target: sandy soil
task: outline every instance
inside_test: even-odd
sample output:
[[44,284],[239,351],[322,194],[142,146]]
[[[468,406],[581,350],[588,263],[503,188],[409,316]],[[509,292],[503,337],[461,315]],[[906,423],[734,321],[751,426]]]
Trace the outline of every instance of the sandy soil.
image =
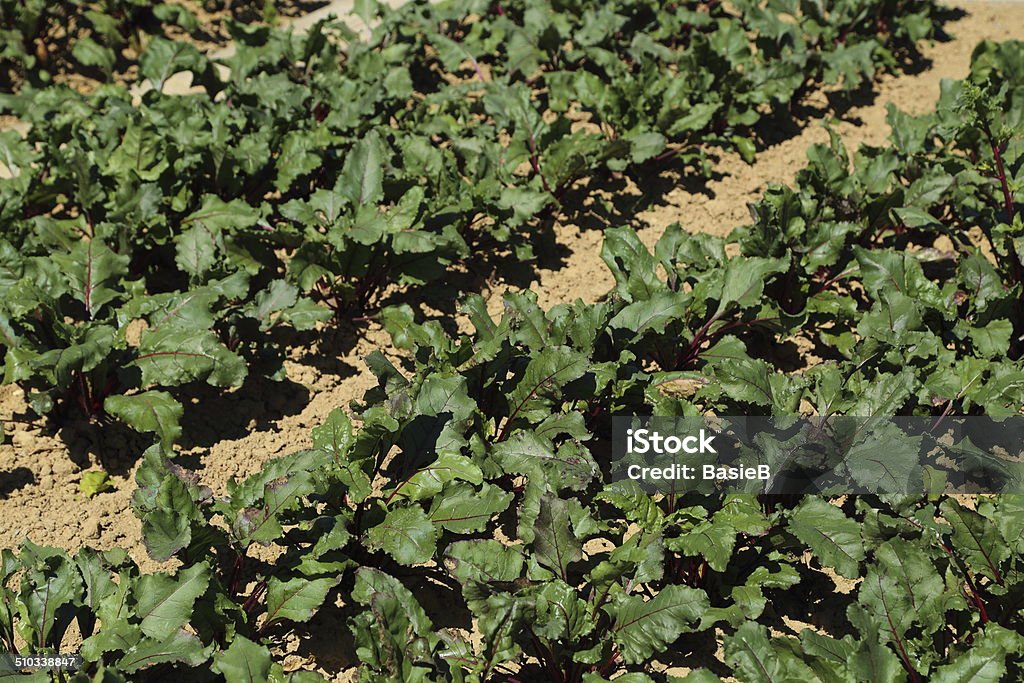
[[[141,546],[140,527],[130,508],[137,460],[143,440],[133,434],[96,425],[68,424],[56,430],[11,420],[25,409],[23,395],[16,387],[0,386],[0,416],[9,437],[0,447],[0,547],[15,548],[23,539],[73,550],[86,544],[100,548],[125,547],[144,568],[156,568]],[[289,379],[281,384],[255,380],[222,397],[212,391],[196,391],[186,411],[185,434],[181,450],[189,465],[201,468],[204,479],[216,489],[222,489],[229,478],[251,475],[267,460],[309,445],[308,433],[335,407],[345,407],[376,382],[361,360],[375,348],[388,347],[388,336],[374,326],[358,335],[346,330],[322,340],[316,348],[298,349],[288,365]],[[554,230],[559,247],[558,263],[543,262],[530,285],[544,307],[578,298],[594,302],[614,285],[599,255],[603,226],[631,223],[650,246],[669,223],[680,222],[687,230],[724,234],[748,220],[747,204],[757,199],[769,182],[789,182],[805,162],[805,151],[811,143],[827,141],[828,134],[818,120],[803,128],[775,132],[777,142],[760,151],[753,166],[728,156],[718,165],[726,173],[700,185],[683,177],[676,182],[644,180],[645,195],[628,178],[619,182],[617,207],[603,207],[600,193],[590,200],[595,210],[575,218],[576,224],[557,223]],[[929,46],[923,51],[929,63],[917,74],[883,78],[873,97],[848,109],[834,124],[850,149],[863,142],[880,145],[887,139],[886,106],[890,103],[915,114],[930,110],[938,96],[940,79],[966,76],[973,47],[982,39],[1024,38],[1024,3],[960,2],[966,15],[947,26],[954,39]],[[86,500],[77,490],[83,472],[103,468],[112,474],[114,490]],[[500,308],[500,294],[513,286],[498,280],[485,293],[494,309]]]

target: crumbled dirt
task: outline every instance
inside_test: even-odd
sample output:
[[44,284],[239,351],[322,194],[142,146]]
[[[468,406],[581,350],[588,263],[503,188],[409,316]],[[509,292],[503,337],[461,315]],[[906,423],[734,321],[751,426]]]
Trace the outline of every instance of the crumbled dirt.
[[[19,388],[0,386],[0,417],[8,436],[0,447],[0,548],[16,548],[23,539],[73,550],[85,545],[101,548],[124,547],[146,571],[158,568],[142,548],[139,524],[131,510],[133,478],[145,439],[129,432],[73,423],[57,429],[15,421],[25,410],[25,399]],[[350,333],[324,338],[317,348],[299,349],[287,365],[289,380],[279,383],[255,380],[221,397],[215,391],[196,392],[186,410],[182,457],[216,490],[223,490],[227,480],[256,472],[267,460],[309,446],[309,432],[334,408],[345,408],[377,382],[361,360],[373,349],[390,347],[386,333],[373,326],[355,341]],[[609,207],[609,196],[598,192],[587,199],[605,219],[578,219],[576,224],[557,223],[553,228],[560,252],[557,263],[542,262],[530,284],[543,308],[577,299],[596,302],[614,283],[600,257],[603,228],[632,223],[645,243],[652,246],[668,225],[678,221],[685,229],[723,235],[748,220],[747,204],[756,200],[770,182],[789,182],[805,163],[807,146],[829,139],[819,119],[797,130],[779,133],[778,142],[760,150],[752,166],[728,155],[718,166],[726,172],[706,183],[643,182],[644,192],[628,179],[612,179],[620,207]],[[947,26],[954,40],[924,48],[929,65],[917,74],[883,78],[873,97],[850,108],[833,123],[851,151],[860,143],[883,144],[887,138],[886,105],[890,102],[911,113],[924,113],[935,104],[941,78],[960,78],[967,75],[972,48],[982,39],[1024,38],[1024,4],[968,2],[959,3],[967,15]],[[111,473],[114,490],[86,499],[77,490],[84,471],[101,468]],[[291,643],[288,668],[307,666],[331,651],[328,643]],[[501,294],[514,286],[499,280],[485,291],[491,312],[499,312]],[[343,680],[351,680],[341,661],[327,667]],[[0,130],[13,122],[0,121]]]

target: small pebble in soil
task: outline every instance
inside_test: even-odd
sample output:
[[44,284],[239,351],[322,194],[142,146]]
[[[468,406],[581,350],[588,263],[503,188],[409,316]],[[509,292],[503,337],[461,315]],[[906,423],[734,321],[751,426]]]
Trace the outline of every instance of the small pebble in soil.
[[95,539],[100,537],[102,529],[101,525],[98,519],[91,517],[83,523],[83,533],[86,537]]
[[71,474],[79,469],[72,461],[66,458],[60,458],[53,464],[52,471],[56,474]]

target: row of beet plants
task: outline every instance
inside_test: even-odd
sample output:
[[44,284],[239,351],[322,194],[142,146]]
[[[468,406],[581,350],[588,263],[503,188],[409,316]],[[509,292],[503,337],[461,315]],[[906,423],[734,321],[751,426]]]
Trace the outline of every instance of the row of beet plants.
[[[768,14],[754,4],[616,2],[553,7],[535,1],[466,7],[415,3],[394,12],[367,6],[365,21],[380,23],[364,40],[342,24],[319,23],[302,37],[258,25],[232,25],[238,51],[219,65],[186,42],[152,41],[136,62],[140,91],[109,84],[86,96],[61,85],[32,90],[3,103],[32,127],[24,139],[12,131],[0,134],[0,158],[14,177],[0,184],[0,348],[4,353],[4,382],[21,385],[35,414],[121,421],[170,445],[181,430],[180,386],[204,382],[227,391],[253,374],[280,378],[286,353],[327,323],[365,320],[388,304],[417,297],[446,274],[455,287],[470,290],[496,269],[533,260],[532,245],[562,212],[566,190],[630,169],[653,173],[671,158],[710,174],[714,153],[736,148],[749,160],[756,150],[758,125],[789,114],[806,92],[833,84],[849,90],[868,85],[878,71],[901,68],[915,59],[917,42],[938,32],[942,15],[932,2],[850,2],[825,12],[813,3],[791,3]],[[194,88],[184,96],[163,92],[171,74],[190,73]]]
[[0,4],[0,91],[41,89],[55,81],[74,83],[78,87],[89,87],[112,80],[128,81],[139,78],[138,56],[147,50],[170,60],[176,50],[173,39],[197,40],[217,45],[225,43],[232,17],[245,21],[275,21],[278,2],[257,0],[227,2],[220,0],[203,0],[201,13],[176,2],[153,2],[149,0],[117,0],[56,2],[6,0]]
[[[891,145],[846,153],[838,139],[812,149],[794,188],[774,187],[754,207],[755,222],[726,239],[668,229],[651,252],[628,227],[609,230],[602,254],[617,284],[601,302],[560,304],[544,312],[530,293],[507,293],[502,318],[494,320],[476,294],[461,303],[473,332],[452,336],[436,322],[417,323],[412,308],[395,307],[382,316],[405,360],[393,362],[376,352],[366,360],[379,382],[351,412],[340,408],[312,433],[312,448],[267,463],[261,472],[217,494],[154,445],[139,472],[135,504],[151,556],[180,563],[175,571],[144,575],[120,551],[67,553],[26,543],[19,555],[5,551],[0,637],[42,653],[57,650],[73,621],[84,637],[82,680],[125,680],[143,675],[219,674],[228,681],[317,679],[318,674],[284,672],[281,642],[333,616],[347,620],[353,661],[366,681],[652,681],[779,680],[994,681],[1018,679],[1024,665],[1024,509],[1016,496],[878,495],[839,498],[690,494],[652,497],[608,476],[611,417],[619,415],[1016,415],[1023,404],[1019,184],[1024,43],[984,44],[977,48],[968,80],[946,83],[935,113],[913,118],[893,110]],[[775,350],[799,339],[815,351],[796,362]]]

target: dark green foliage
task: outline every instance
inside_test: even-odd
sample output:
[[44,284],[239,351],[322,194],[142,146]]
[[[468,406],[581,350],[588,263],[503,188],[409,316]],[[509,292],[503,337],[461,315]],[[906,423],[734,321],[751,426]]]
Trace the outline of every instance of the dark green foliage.
[[[91,419],[120,418],[169,446],[177,435],[178,407],[170,388],[202,380],[218,387],[238,386],[249,372],[281,375],[281,328],[311,330],[329,318],[358,321],[377,312],[398,285],[408,298],[452,271],[495,267],[468,259],[472,255],[507,252],[529,261],[536,237],[560,211],[565,191],[602,175],[673,155],[708,172],[715,151],[736,146],[747,158],[756,150],[756,126],[817,85],[840,82],[849,90],[914,56],[916,42],[937,30],[941,12],[931,2],[848,3],[823,16],[814,6],[779,6],[771,14],[756,5],[625,3],[553,6],[538,2],[440,6],[412,4],[394,12],[369,4],[360,10],[381,22],[364,41],[340,24],[321,22],[302,37],[260,26],[232,26],[238,52],[224,62],[227,74],[191,45],[153,37],[139,53],[137,79],[142,94],[109,84],[86,96],[62,85],[27,91],[2,103],[32,126],[24,140],[11,131],[0,136],[0,158],[14,177],[1,187],[0,347],[5,350],[5,379],[25,387],[38,414],[73,405]],[[107,15],[67,2],[60,11],[85,12],[96,36],[77,40],[107,61],[121,43],[113,18],[134,30],[149,12],[159,21],[195,24],[177,5],[106,5]],[[662,358],[664,369],[690,369],[703,341],[724,332],[718,321],[756,304],[757,290],[735,291],[720,311],[700,311],[708,325],[679,358]],[[614,327],[658,328],[682,304],[665,292],[658,300],[623,310]],[[25,40],[48,28],[51,9],[26,5],[3,10]],[[167,78],[178,71],[190,73],[194,87],[187,96],[164,93]],[[765,273],[784,266],[784,260],[757,261]]]
[[[838,138],[812,149],[794,188],[774,187],[753,208],[753,223],[724,240],[669,228],[651,252],[629,228],[609,228],[602,254],[617,284],[602,301],[539,308],[532,293],[508,293],[497,321],[477,294],[461,300],[471,332],[454,335],[402,304],[379,311],[402,359],[373,353],[365,360],[379,381],[359,405],[336,409],[312,434],[312,448],[275,460],[219,496],[172,457],[179,408],[166,388],[185,382],[236,385],[259,352],[258,334],[278,325],[310,327],[323,316],[317,298],[343,316],[372,307],[383,283],[365,282],[383,267],[395,283],[429,282],[484,238],[505,241],[558,199],[557,187],[600,164],[635,163],[685,141],[640,105],[626,124],[612,116],[632,77],[657,79],[623,56],[635,49],[675,65],[694,44],[723,58],[773,54],[771,40],[740,41],[719,5],[669,11],[627,2],[601,12],[481,5],[474,20],[418,4],[386,19],[374,42],[352,46],[342,75],[337,48],[321,31],[306,43],[257,30],[233,61],[231,79],[191,98],[231,124],[192,118],[156,91],[134,109],[113,89],[77,105],[111,101],[126,113],[192,130],[144,164],[77,176],[70,161],[38,184],[16,179],[5,187],[0,211],[12,219],[1,279],[8,374],[34,390],[41,412],[82,379],[117,377],[124,387],[105,397],[105,410],[158,437],[139,470],[134,504],[151,557],[181,563],[176,571],[144,575],[120,552],[66,554],[30,544],[1,557],[0,635],[6,647],[53,653],[74,621],[84,636],[85,680],[128,680],[143,668],[174,676],[215,673],[230,681],[308,679],[281,669],[281,636],[343,606],[362,681],[670,681],[666,666],[694,668],[684,680],[1017,681],[1024,665],[1024,508],[1014,496],[801,498],[645,494],[607,478],[611,416],[704,414],[1011,415],[1024,406],[1021,179],[1024,44],[980,45],[968,80],[945,83],[935,114],[915,118],[892,110],[892,145],[848,153]],[[870,64],[902,60],[930,27],[929,6],[898,6],[856,3],[819,18],[814,4],[792,9],[800,21],[779,23],[754,6],[734,5],[750,26],[802,55],[800,78],[858,80]],[[51,125],[99,159],[115,159],[124,128],[57,119]],[[145,230],[126,229],[109,194],[115,179],[130,192],[153,193]],[[733,94],[724,126],[704,140],[748,130],[760,103],[712,82],[715,95]],[[598,132],[577,134],[556,119],[580,102],[603,118]],[[683,46],[655,32],[652,14],[674,30],[684,13],[697,36]],[[78,203],[76,216],[26,215],[58,196]],[[609,74],[607,110],[587,99],[593,74]],[[7,136],[10,157],[29,168],[40,151]],[[766,63],[759,74],[776,88],[806,88]],[[573,102],[537,107],[531,88],[556,91]],[[795,361],[776,351],[796,339],[810,352]],[[444,75],[461,69],[485,80],[445,84]]]

